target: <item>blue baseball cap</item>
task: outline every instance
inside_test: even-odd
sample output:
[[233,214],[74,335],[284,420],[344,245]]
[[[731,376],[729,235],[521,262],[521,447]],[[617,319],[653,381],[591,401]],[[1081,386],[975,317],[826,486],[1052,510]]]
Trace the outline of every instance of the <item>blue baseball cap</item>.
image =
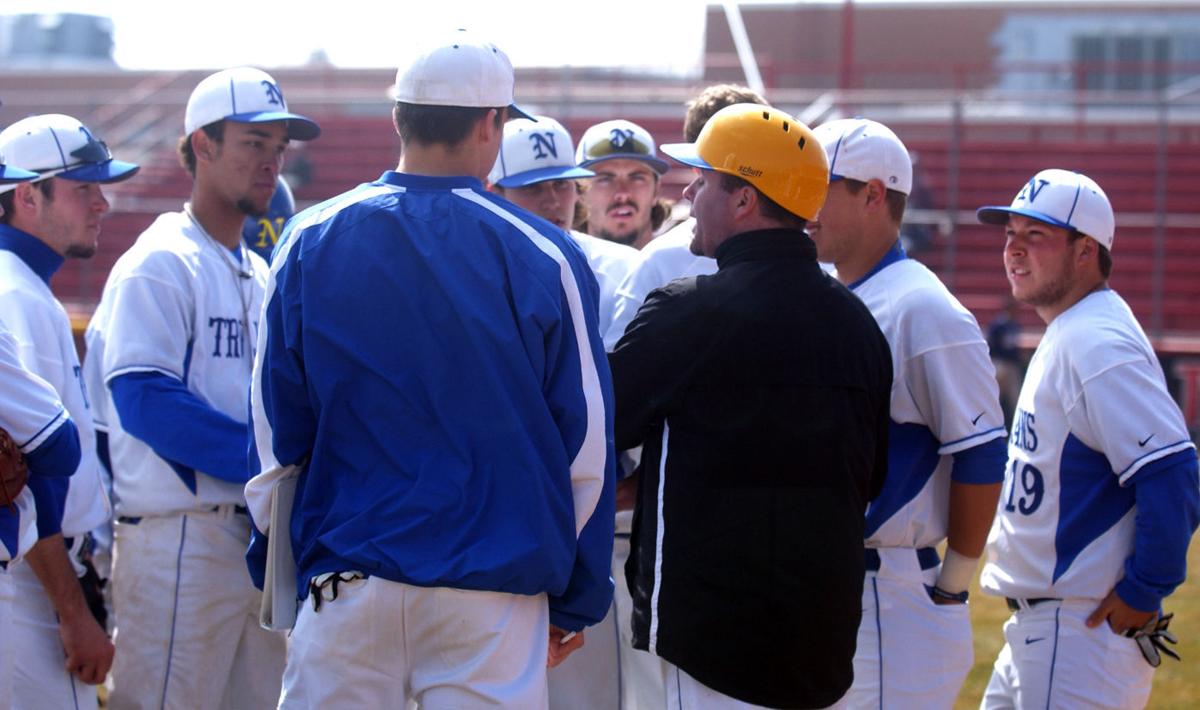
[[55,177],[80,182],[116,183],[132,177],[139,169],[138,165],[113,159],[112,153],[104,142],[96,139],[89,129],[75,118],[61,114],[45,114],[26,118],[13,124],[0,133],[0,155],[26,170],[34,171],[40,179]]

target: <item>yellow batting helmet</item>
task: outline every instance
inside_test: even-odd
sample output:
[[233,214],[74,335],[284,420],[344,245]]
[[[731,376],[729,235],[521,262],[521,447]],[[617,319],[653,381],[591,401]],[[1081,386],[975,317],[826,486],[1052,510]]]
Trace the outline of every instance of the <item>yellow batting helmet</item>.
[[758,104],[736,104],[722,109],[710,118],[693,144],[664,144],[660,150],[685,165],[741,177],[788,211],[807,220],[812,219],[823,205],[828,188],[829,172],[827,155],[809,127],[782,111]]

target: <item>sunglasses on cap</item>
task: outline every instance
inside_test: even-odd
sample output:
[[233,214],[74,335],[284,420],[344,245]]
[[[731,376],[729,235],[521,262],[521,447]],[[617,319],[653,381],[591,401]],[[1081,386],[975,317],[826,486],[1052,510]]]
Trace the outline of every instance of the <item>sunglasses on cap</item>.
[[651,145],[643,141],[635,134],[618,129],[614,129],[607,140],[600,140],[584,147],[584,158],[590,160],[597,159],[619,154],[631,154],[653,156],[654,151]]
[[84,145],[70,152],[70,156],[77,159],[79,162],[92,163],[98,163],[113,159],[112,153],[105,142],[96,139],[88,133],[88,142]]

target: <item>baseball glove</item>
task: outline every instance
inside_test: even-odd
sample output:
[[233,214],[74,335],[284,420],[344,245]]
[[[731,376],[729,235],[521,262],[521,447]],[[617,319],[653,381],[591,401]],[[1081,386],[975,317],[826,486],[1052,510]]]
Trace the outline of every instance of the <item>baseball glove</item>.
[[11,510],[14,506],[14,502],[24,487],[28,477],[28,469],[24,458],[17,445],[6,430],[0,428],[0,505],[8,506]]
[[1164,641],[1173,645],[1177,643],[1177,638],[1167,630],[1169,623],[1173,617],[1173,612],[1154,619],[1141,628],[1127,630],[1124,634],[1136,641],[1142,654],[1147,662],[1153,667],[1157,668],[1161,663],[1161,657],[1160,653],[1168,655],[1178,661],[1180,657],[1175,651],[1167,646]]

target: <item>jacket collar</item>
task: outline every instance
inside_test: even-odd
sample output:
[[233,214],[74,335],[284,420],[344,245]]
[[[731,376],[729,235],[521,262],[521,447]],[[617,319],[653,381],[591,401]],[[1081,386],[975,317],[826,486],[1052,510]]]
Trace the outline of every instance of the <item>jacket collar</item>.
[[6,224],[0,224],[0,250],[10,251],[15,254],[48,285],[51,278],[64,262],[64,258],[39,239],[30,234]]

